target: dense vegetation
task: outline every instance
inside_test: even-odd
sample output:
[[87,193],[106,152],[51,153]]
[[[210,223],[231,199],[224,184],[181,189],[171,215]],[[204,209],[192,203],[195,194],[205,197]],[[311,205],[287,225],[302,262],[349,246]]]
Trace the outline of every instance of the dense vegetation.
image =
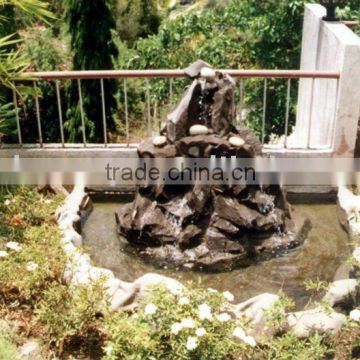
[[[307,0],[258,1],[253,0],[199,1],[187,7],[180,7],[176,1],[111,0],[84,1],[50,1],[50,8],[58,19],[51,19],[46,6],[41,8],[31,26],[21,13],[25,9],[14,7],[10,0],[4,6],[0,5],[1,24],[0,37],[16,32],[20,35],[5,40],[7,44],[0,45],[3,50],[3,57],[12,48],[14,52],[19,48],[16,62],[8,58],[15,66],[1,72],[1,83],[6,86],[11,86],[10,72],[14,75],[26,68],[38,71],[73,69],[86,69],[90,70],[119,68],[126,69],[183,68],[199,57],[218,68],[277,68],[282,69],[299,68],[299,63],[303,8]],[[99,81],[82,81],[82,88],[87,141],[102,141],[104,137],[102,122],[101,94]],[[120,81],[105,82],[106,116],[110,141],[123,141],[125,118],[123,85]],[[40,106],[44,142],[60,142],[60,133],[55,88],[53,82],[39,82]],[[286,105],[286,80],[271,80],[268,85],[267,120],[265,132],[267,141],[271,134],[284,134],[284,121]],[[82,141],[82,132],[78,90],[76,81],[61,82],[62,105],[67,141]],[[146,85],[142,80],[128,81],[130,125],[134,135],[138,130],[140,136],[145,124],[146,104],[145,99]],[[251,80],[245,82],[245,120],[260,136],[263,98],[263,85],[261,81]],[[19,86],[25,95],[18,97],[24,142],[38,142],[34,97],[25,86]],[[169,109],[169,82],[162,80],[151,81],[151,116],[155,127]],[[14,121],[14,111],[11,93],[5,91],[0,108],[0,134],[13,134],[6,141],[16,141]],[[354,19],[359,16],[360,0],[347,0],[340,13],[343,18]],[[290,124],[294,124],[297,86],[293,81],[290,115]],[[179,96],[186,82],[177,79],[174,84],[175,96]],[[8,42],[19,38],[27,40],[17,45]]]

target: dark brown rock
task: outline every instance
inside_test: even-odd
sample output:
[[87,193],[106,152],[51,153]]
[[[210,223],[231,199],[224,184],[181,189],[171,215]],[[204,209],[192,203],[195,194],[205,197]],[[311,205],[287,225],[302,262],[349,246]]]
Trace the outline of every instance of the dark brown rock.
[[200,123],[201,114],[201,110],[199,106],[200,99],[202,94],[201,85],[196,79],[186,92],[184,96],[180,101],[176,108],[168,116],[166,128],[167,133],[167,137],[170,142],[174,142],[188,135],[191,126]]
[[224,78],[217,81],[219,89],[214,95],[213,103],[212,118],[212,128],[217,135],[224,136],[230,132],[232,127],[231,125],[235,118],[234,88],[235,84],[234,81],[227,76],[224,76]]
[[173,145],[168,145],[161,147],[155,147],[153,144],[152,139],[141,142],[138,147],[138,154],[140,158],[172,158],[177,156],[176,147]]

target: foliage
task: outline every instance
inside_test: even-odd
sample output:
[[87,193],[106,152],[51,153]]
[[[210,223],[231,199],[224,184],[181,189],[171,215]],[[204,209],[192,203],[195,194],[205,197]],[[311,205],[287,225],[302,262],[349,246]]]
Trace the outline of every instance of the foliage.
[[[139,39],[135,44],[134,48],[136,52],[130,60],[125,52],[120,53],[123,67],[142,69],[147,68],[184,68],[194,61],[200,58],[218,68],[298,68],[299,64],[303,5],[305,0],[269,2],[261,2],[253,0],[232,0],[226,6],[208,7],[200,11],[189,12],[172,20],[164,21],[157,34],[146,39]],[[266,134],[277,133],[284,133],[284,123],[286,103],[286,84],[283,80],[269,81],[268,91],[267,114],[271,114],[271,120],[266,123]],[[245,106],[249,109],[247,121],[260,135],[261,127],[263,96],[263,84],[258,81],[245,81]],[[164,81],[157,82],[159,89],[156,95],[160,101],[168,91],[168,84]],[[292,97],[293,101],[290,110],[290,123],[294,124],[295,114],[296,87],[293,83]]]
[[270,360],[274,359],[279,360],[290,360],[294,359],[301,360],[315,360],[324,359],[327,354],[328,356],[329,350],[323,343],[323,337],[317,334],[313,336],[306,340],[300,340],[292,333],[290,332],[282,336],[276,338],[271,342],[271,346],[266,350],[266,358]]
[[[112,39],[111,30],[115,28],[115,21],[109,7],[109,0],[103,0],[89,1],[85,0],[65,0],[64,4],[65,18],[71,38],[70,44],[73,55],[73,69],[78,70],[109,70],[113,69],[113,64],[112,59],[117,56],[117,50]],[[101,90],[99,81],[93,80],[82,81],[82,95],[84,114],[84,119],[87,132],[87,139],[91,141],[99,141],[103,140],[103,128],[102,109],[100,99]],[[74,142],[82,138],[81,123],[81,114],[79,102],[79,96],[77,84],[74,81],[68,89],[69,102],[68,119],[64,126],[68,133],[69,141]],[[107,113],[107,125],[111,132],[115,129],[115,125],[112,116],[116,107],[116,101],[115,96],[116,90],[114,81],[106,80],[104,82]]]
[[0,0],[0,6],[12,5],[21,11],[25,12],[29,16],[38,18],[46,22],[53,17],[52,13],[48,9],[49,4],[41,0]]
[[70,287],[64,284],[59,284],[56,286],[52,286],[45,290],[43,300],[37,304],[35,312],[41,324],[50,344],[56,348],[58,354],[62,354],[66,348],[76,341],[78,345],[84,347],[84,353],[89,352],[92,344],[97,345],[102,339],[100,319],[98,321],[98,316],[101,312],[103,307],[104,291],[102,283],[95,283],[91,286],[85,285],[80,285],[76,287]]
[[[56,71],[68,69],[70,61],[67,48],[64,42],[54,37],[51,28],[47,28],[43,26],[36,26],[21,32],[22,39],[24,40],[19,48],[27,63],[31,64],[30,70],[35,71]],[[39,102],[43,136],[44,142],[60,142],[60,129],[59,122],[58,105],[55,85],[53,81],[38,81],[37,86],[39,94]],[[21,128],[27,142],[35,143],[38,139],[35,99],[32,93],[30,96],[25,96],[21,99],[26,111],[20,111]],[[65,96],[62,96],[62,107],[64,114],[66,107]],[[64,94],[64,83],[60,81],[60,88],[61,94]]]
[[15,345],[14,345],[9,341],[7,337],[0,333],[0,360],[17,360],[18,358]]
[[[152,290],[142,302],[141,307],[136,314],[130,316],[124,313],[120,313],[106,318],[105,329],[111,337],[104,351],[107,355],[103,360],[130,359],[166,359],[170,360],[181,359],[219,359],[229,358],[233,355],[242,353],[251,356],[252,352],[251,347],[244,342],[238,341],[231,335],[237,326],[244,326],[229,316],[227,311],[229,311],[228,304],[222,294],[200,289],[194,289],[186,291],[176,297],[163,288],[157,288]],[[205,305],[211,309],[211,317],[204,319],[201,315],[201,307]],[[218,314],[227,314],[222,322]]]
[[77,346],[83,345],[86,353],[85,345],[89,345],[93,341],[100,341],[101,337],[97,316],[103,305],[104,294],[102,285],[95,283],[91,286],[79,286],[74,288],[65,284],[64,275],[67,258],[62,249],[60,231],[52,218],[56,208],[62,203],[63,197],[49,194],[41,195],[36,190],[26,187],[19,187],[7,188],[3,186],[0,190],[0,308],[1,313],[19,312],[22,319],[31,313],[33,318],[31,324],[34,332],[52,347],[56,348],[56,353],[61,354],[65,347],[76,340]]
[[[9,90],[25,93],[29,91],[27,87],[21,87],[22,92],[15,86],[14,82],[27,67],[27,64],[23,56],[19,52],[14,49],[14,46],[19,40],[16,35],[8,32],[15,30],[15,9],[25,12],[28,17],[36,17],[44,21],[46,21],[53,16],[48,10],[48,4],[40,0],[0,0],[0,83],[0,89],[6,102],[10,101],[11,93]],[[4,121],[8,123],[9,119]]]
[[117,14],[116,21],[116,28],[122,40],[127,42],[130,48],[138,38],[144,38],[157,32],[162,19],[157,4],[157,0],[121,0],[117,2],[116,10]]
[[16,113],[16,109],[15,111],[14,106],[12,103],[4,104],[0,99],[0,138],[6,134],[10,134],[14,132],[16,127],[16,118],[15,120]]
[[286,296],[285,294],[281,293],[280,298],[274,305],[271,309],[267,311],[266,315],[268,324],[272,327],[281,331],[282,329],[285,325],[287,320],[287,316],[286,315],[287,313],[295,308],[295,304],[293,300]]

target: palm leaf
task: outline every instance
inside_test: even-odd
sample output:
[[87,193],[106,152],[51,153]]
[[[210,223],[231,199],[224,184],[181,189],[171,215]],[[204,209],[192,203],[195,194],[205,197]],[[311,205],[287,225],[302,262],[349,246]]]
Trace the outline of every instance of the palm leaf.
[[1,104],[0,102],[0,136],[8,135],[12,134],[16,132],[16,111],[13,104],[12,103],[6,104]]
[[11,5],[15,6],[29,15],[34,16],[35,16],[46,22],[47,22],[48,19],[54,18],[54,15],[48,10],[49,4],[46,3],[40,0],[0,0],[0,6],[7,5]]

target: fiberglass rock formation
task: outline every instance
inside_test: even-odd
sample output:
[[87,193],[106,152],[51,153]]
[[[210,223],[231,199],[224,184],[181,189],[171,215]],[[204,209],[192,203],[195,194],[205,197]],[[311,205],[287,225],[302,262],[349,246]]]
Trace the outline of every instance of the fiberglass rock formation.
[[[282,189],[278,186],[264,186],[240,184],[228,185],[206,185],[196,181],[192,186],[163,184],[138,187],[134,202],[122,206],[116,214],[119,234],[125,237],[129,245],[128,249],[137,253],[142,257],[160,266],[182,267],[208,271],[230,271],[237,267],[245,267],[257,261],[267,259],[302,244],[311,226],[307,220],[297,229],[292,218],[291,208]],[[176,107],[168,116],[166,126],[161,135],[143,142],[138,147],[139,158],[207,158],[211,156],[222,157],[253,158],[262,154],[262,145],[247,127],[235,128],[232,123],[235,118],[234,90],[235,82],[230,76],[211,69],[209,65],[199,60],[184,71],[193,81]]]

